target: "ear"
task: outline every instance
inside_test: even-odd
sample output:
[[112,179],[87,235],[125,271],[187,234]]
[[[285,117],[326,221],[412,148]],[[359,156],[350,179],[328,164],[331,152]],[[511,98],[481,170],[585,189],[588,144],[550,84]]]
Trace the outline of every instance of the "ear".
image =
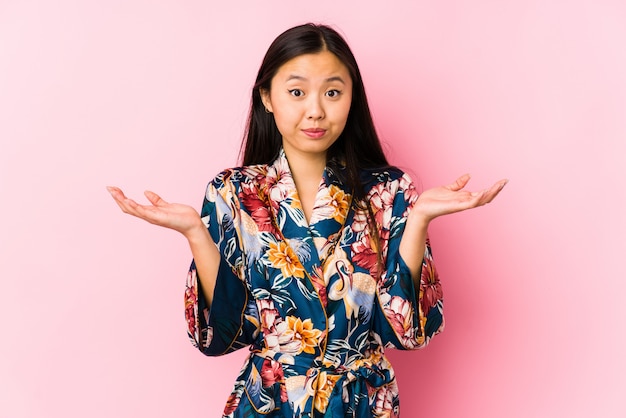
[[259,91],[263,105],[264,105],[267,112],[269,113],[273,112],[273,110],[271,105],[270,94],[269,90],[265,89],[260,89]]

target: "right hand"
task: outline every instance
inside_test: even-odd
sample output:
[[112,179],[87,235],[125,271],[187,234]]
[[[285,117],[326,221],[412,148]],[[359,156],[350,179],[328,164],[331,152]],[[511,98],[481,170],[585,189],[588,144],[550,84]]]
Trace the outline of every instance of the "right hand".
[[143,192],[152,205],[142,205],[125,196],[121,189],[114,187],[106,187],[111,195],[123,212],[134,216],[153,224],[178,231],[188,238],[195,233],[202,231],[206,233],[206,229],[202,221],[198,212],[190,206],[176,203],[168,203],[155,193],[150,191]]

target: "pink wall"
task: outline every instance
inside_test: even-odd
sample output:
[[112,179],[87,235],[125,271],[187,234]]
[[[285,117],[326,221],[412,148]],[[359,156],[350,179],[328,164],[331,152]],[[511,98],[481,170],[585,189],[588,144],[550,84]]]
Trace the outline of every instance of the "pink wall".
[[377,124],[394,162],[414,172],[426,188],[448,182],[464,172],[472,172],[476,189],[504,176],[511,181],[498,200],[486,208],[435,221],[430,232],[446,294],[448,329],[423,352],[391,353],[399,375],[404,417],[625,417],[625,256],[626,32],[626,6],[622,0],[408,1],[392,7],[380,1],[254,2],[157,1],[5,0],[0,3],[0,281],[0,416],[10,418],[55,417],[131,417],[218,416],[245,352],[218,359],[202,357],[186,340],[182,301],[183,282],[190,257],[183,238],[121,215],[104,188],[108,184],[120,185],[133,197],[150,187],[171,200],[200,204],[206,182],[219,170],[235,163],[251,83],[265,48],[281,30],[309,20],[336,24],[347,35],[362,68]]

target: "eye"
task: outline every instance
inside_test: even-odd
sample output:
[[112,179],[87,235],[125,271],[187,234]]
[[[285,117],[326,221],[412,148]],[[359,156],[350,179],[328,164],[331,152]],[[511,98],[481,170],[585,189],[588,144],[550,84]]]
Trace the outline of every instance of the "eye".
[[288,90],[291,95],[295,97],[300,97],[304,95],[304,92],[300,89],[290,89],[292,90]]
[[333,89],[326,92],[326,95],[331,98],[335,98],[339,96],[341,93],[342,92],[336,89]]

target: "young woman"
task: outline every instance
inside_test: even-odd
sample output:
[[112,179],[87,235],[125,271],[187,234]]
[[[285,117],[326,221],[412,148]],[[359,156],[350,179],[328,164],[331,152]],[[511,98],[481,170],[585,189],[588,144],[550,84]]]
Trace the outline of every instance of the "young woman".
[[349,47],[338,33],[326,26],[309,24],[288,29],[272,43],[263,61],[254,86],[241,167],[225,170],[209,183],[200,215],[190,206],[166,202],[153,192],[145,192],[151,205],[141,205],[126,197],[119,188],[108,188],[121,210],[146,221],[181,232],[188,240],[194,259],[187,278],[185,298],[189,337],[206,355],[221,355],[250,345],[251,353],[243,367],[225,407],[224,417],[399,416],[398,392],[394,372],[383,353],[384,348],[415,349],[423,346],[444,327],[442,293],[426,234],[429,222],[437,217],[489,203],[506,184],[505,179],[478,193],[463,190],[470,176],[462,176],[452,184],[417,193],[409,177],[386,161],[372,121],[359,69]]

